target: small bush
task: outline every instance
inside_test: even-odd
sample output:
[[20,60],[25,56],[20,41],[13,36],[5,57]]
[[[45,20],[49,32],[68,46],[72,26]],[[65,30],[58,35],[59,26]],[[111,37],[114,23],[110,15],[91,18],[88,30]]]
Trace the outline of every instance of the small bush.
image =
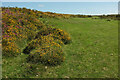
[[60,29],[52,28],[45,28],[43,29],[39,32],[38,33],[35,38],[41,38],[41,34],[43,36],[51,35],[51,37],[55,38],[53,39],[58,39],[63,41],[64,44],[67,44],[71,42],[71,40],[70,35],[66,32]]
[[43,27],[37,34],[35,38],[36,40],[36,38],[40,38],[42,36],[46,36],[51,34],[53,30],[52,28]]
[[41,38],[40,39],[42,44],[47,44],[58,43],[59,45],[63,45],[64,44],[61,40],[57,39],[54,39],[52,35],[52,34],[45,36],[41,36]]
[[55,43],[51,43],[53,44],[44,44],[40,47],[35,49],[36,50],[31,51],[31,52],[27,59],[28,62],[39,63],[39,62],[44,64],[51,65],[55,65],[59,64],[64,61],[64,55],[62,50],[59,44]]
[[66,32],[60,29],[55,29],[53,34],[52,35],[53,38],[57,39],[62,40],[64,44],[67,44],[71,42],[71,40],[70,35]]
[[31,53],[29,52],[36,48],[40,47],[44,44],[52,44],[54,42],[55,43],[59,43],[57,44],[63,45],[64,44],[61,40],[57,39],[55,39],[52,37],[50,36],[52,35],[49,35],[45,36],[40,36],[40,38],[35,39],[30,42],[23,51],[23,53],[27,54]]
[[[4,43],[4,41],[3,41],[2,54],[4,56],[8,56],[8,57],[12,56],[16,56],[20,54],[21,52],[20,48],[13,42],[8,42]],[[4,45],[5,43],[7,45]]]

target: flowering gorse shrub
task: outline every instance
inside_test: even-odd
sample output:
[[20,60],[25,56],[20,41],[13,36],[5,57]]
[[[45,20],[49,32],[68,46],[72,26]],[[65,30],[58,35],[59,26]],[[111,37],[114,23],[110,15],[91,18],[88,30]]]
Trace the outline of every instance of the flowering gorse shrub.
[[29,55],[28,56],[27,61],[31,62],[39,62],[47,64],[54,65],[59,64],[64,61],[65,58],[64,55],[62,48],[63,45],[71,42],[71,40],[70,35],[66,32],[60,29],[54,28],[52,27],[43,20],[43,22],[41,18],[69,18],[70,15],[59,14],[48,12],[42,12],[40,11],[23,8],[7,8],[3,7],[2,10],[2,46],[2,51],[3,56],[7,56],[11,57],[12,56],[16,56],[20,54],[22,52]]
[[36,39],[31,40],[23,51],[23,53],[28,54],[30,53],[30,51],[36,48],[40,47],[44,44],[49,44],[58,43],[59,45],[63,45],[64,44],[61,40],[57,39],[55,39],[52,37],[50,36],[52,35],[42,36],[41,34],[41,37]]
[[32,40],[23,51],[23,53],[28,54],[29,54],[28,58],[27,59],[28,62],[38,63],[38,62],[51,65],[55,65],[59,64],[64,61],[65,58],[64,55],[63,51],[61,46],[65,44],[70,43],[71,39],[69,35],[69,34],[62,30],[61,29],[51,28],[44,27],[44,28],[39,31],[35,38],[35,39]]
[[41,34],[43,36],[49,35],[55,39],[59,39],[60,40],[65,44],[67,44],[71,42],[71,40],[70,35],[66,32],[60,29],[54,28],[43,28],[43,29],[39,31],[35,38],[41,38]]
[[59,64],[64,61],[64,57],[65,59],[64,54],[65,53],[63,53],[61,45],[65,44],[60,40],[56,39],[55,39],[50,35],[46,35],[48,36],[42,36],[39,38],[31,41],[28,45],[24,50],[23,52],[26,54],[29,54],[28,58],[26,59],[30,62],[36,62],[34,63],[38,62],[36,63],[40,62],[46,64],[54,65]]
[[13,42],[5,41],[3,39],[3,43],[2,46],[3,44],[2,49],[3,53],[4,52],[3,56],[8,56],[8,57],[12,56],[16,56],[20,54],[21,52],[20,48]]
[[[36,12],[28,9],[22,8],[24,9],[18,8],[2,8],[2,41],[3,39],[2,45],[3,43],[3,49],[2,47],[3,51],[2,53],[4,56],[8,56],[6,55],[11,56],[9,55],[10,53],[14,55],[15,53],[16,55],[16,50],[15,52],[14,48],[19,48],[19,45],[17,45],[17,42],[21,42],[23,40],[31,41],[35,36],[38,29],[42,28],[43,26],[44,28],[44,24],[38,19],[36,18],[38,17],[35,13]],[[33,13],[32,15],[29,15],[29,13]],[[12,45],[14,44],[14,46],[10,46]],[[18,51],[20,50],[15,49]],[[9,45],[7,44],[8,42],[9,44]]]
[[64,44],[67,44],[71,42],[71,40],[70,35],[66,32],[60,29],[54,29],[53,34],[51,36],[56,39],[58,39],[62,41],[63,41]]
[[55,43],[51,44],[44,44],[40,47],[35,49],[36,50],[31,51],[30,55],[28,56],[27,61],[29,61],[33,63],[41,63],[49,65],[55,65],[59,64],[64,61],[65,58],[62,50],[59,44],[58,43]]

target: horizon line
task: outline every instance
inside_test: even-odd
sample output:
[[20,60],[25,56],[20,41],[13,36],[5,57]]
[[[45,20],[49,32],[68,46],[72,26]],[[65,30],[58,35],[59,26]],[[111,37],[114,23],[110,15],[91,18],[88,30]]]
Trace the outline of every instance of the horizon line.
[[[62,12],[64,13],[60,12],[56,12],[48,11],[42,11],[38,10],[36,11],[45,12],[49,12],[59,14],[67,14],[71,15],[69,14],[74,15],[89,15],[93,16],[104,15],[118,15],[120,13],[109,13],[103,14],[105,13],[101,14],[90,14],[78,13],[66,13]],[[7,7],[3,6],[1,7],[10,8],[14,8],[16,7]],[[30,9],[25,7],[22,7],[22,8]],[[35,10],[37,9],[32,9],[30,10]],[[18,7],[16,8],[21,8],[21,7]]]

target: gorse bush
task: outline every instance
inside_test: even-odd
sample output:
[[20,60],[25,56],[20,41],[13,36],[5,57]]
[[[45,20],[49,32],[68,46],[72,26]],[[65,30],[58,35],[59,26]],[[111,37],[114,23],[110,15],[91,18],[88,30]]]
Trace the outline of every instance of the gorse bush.
[[2,55],[4,56],[8,56],[8,57],[20,55],[21,51],[19,47],[13,42],[9,42],[8,40],[8,42],[3,40],[3,45],[2,50],[4,54]]
[[41,63],[49,65],[55,65],[59,64],[64,61],[65,58],[62,50],[59,44],[58,43],[54,43],[52,44],[44,44],[40,47],[35,49],[36,50],[31,51],[30,55],[28,56],[27,61],[34,63]]
[[[43,12],[35,10],[32,10],[24,8],[7,8],[3,7],[2,10],[2,37],[3,43],[2,41],[3,46],[2,51],[3,49],[3,56],[10,56],[8,57],[20,55],[21,53],[22,52],[29,55],[28,56],[27,61],[30,62],[39,63],[39,62],[41,63],[53,65],[59,64],[64,61],[65,58],[64,55],[62,48],[63,45],[71,42],[71,40],[70,35],[66,32],[60,29],[49,27],[51,26],[47,23],[46,22],[48,21],[42,21],[41,17],[42,18],[69,18],[70,16],[71,15],[63,14],[59,14],[48,12]],[[23,41],[22,45],[20,42],[22,42]],[[24,47],[25,45],[25,49]]]
[[[37,16],[34,11],[23,8],[24,9],[18,8],[2,8],[2,40],[3,40],[2,44],[4,44],[8,43],[6,42],[13,44],[10,42],[14,42],[15,46],[20,47],[16,45],[18,41],[27,40],[28,42],[32,40],[34,38],[35,38],[36,33],[38,30],[39,29],[43,27],[44,27],[44,26],[43,22],[38,19],[37,20],[38,16]],[[11,49],[6,50],[8,49],[4,49],[5,46],[3,45],[3,55],[5,54],[6,57],[7,55],[6,51],[7,52],[9,52],[7,53],[12,52],[10,51],[14,52],[14,53],[16,52],[11,50],[13,50],[14,49],[9,50]],[[30,13],[33,15],[28,14]],[[9,47],[9,45],[7,46]]]
[[[2,24],[3,28],[3,31],[11,27],[13,28],[10,28],[14,30],[12,31],[17,30],[18,32],[17,31],[18,34],[24,31],[29,32],[28,30],[32,31],[36,31],[39,27],[39,29],[45,25],[38,19],[36,18],[38,17],[35,13],[34,11],[25,9],[23,8],[24,9],[18,8],[2,8],[2,19],[3,21],[2,22],[3,26]],[[29,15],[29,12],[34,14],[30,15]],[[20,35],[15,34],[18,36]]]
[[51,36],[53,35],[51,34],[46,36],[42,36],[38,39],[42,39],[41,40],[42,45],[41,43],[42,46],[44,42],[44,44],[48,44],[57,43],[61,45],[65,44],[60,40],[59,39],[55,39]]
[[62,41],[63,41],[64,44],[70,43],[71,41],[70,35],[66,32],[60,29],[54,28],[45,28],[43,29],[39,32],[38,33],[35,38],[40,38],[41,36],[42,34],[42,36],[51,35],[54,39],[58,39]]
[[31,40],[23,51],[23,53],[28,54],[30,53],[30,51],[43,45],[44,44],[48,44],[57,43],[61,45],[65,44],[60,40],[56,39],[55,40],[52,36],[51,38],[51,35],[46,35],[48,36],[42,36],[39,38]]
[[60,29],[54,29],[54,31],[52,35],[53,38],[57,39],[62,40],[64,44],[67,44],[71,42],[71,40],[70,35],[66,32]]
[[38,62],[36,63],[40,62],[46,64],[54,65],[59,64],[64,61],[64,56],[61,45],[65,44],[60,40],[56,39],[55,39],[50,35],[46,35],[48,36],[42,36],[39,38],[31,41],[28,46],[24,49],[24,53],[29,54],[29,57],[26,59],[30,62],[34,62],[34,63]]
[[12,56],[16,56],[20,54],[21,52],[20,47],[19,49],[18,45],[15,44],[16,38],[11,36],[11,34],[9,35],[3,35],[2,44],[2,50],[3,56],[9,56],[7,57]]

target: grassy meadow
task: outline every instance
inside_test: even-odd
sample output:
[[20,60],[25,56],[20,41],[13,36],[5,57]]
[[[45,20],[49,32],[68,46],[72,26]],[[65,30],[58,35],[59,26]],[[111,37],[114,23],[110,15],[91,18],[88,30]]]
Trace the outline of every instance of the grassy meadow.
[[[54,28],[58,28],[65,31],[70,34],[71,40],[73,41],[69,44],[61,46],[63,50],[65,55],[65,61],[63,62],[59,65],[55,66],[51,66],[38,63],[36,64],[31,63],[27,63],[26,58],[29,56],[21,52],[17,57],[9,57],[3,56],[2,63],[2,77],[5,78],[117,78],[118,76],[118,22],[117,20],[113,20],[107,21],[107,19],[103,19],[95,18],[97,19],[89,18],[80,18],[76,17],[72,18],[66,18],[68,19],[62,18],[59,19],[55,18],[44,18],[38,17],[37,19],[43,22],[47,25],[53,26]],[[16,42],[16,43],[22,51],[25,48],[28,43],[26,39],[23,38],[22,40]]]

